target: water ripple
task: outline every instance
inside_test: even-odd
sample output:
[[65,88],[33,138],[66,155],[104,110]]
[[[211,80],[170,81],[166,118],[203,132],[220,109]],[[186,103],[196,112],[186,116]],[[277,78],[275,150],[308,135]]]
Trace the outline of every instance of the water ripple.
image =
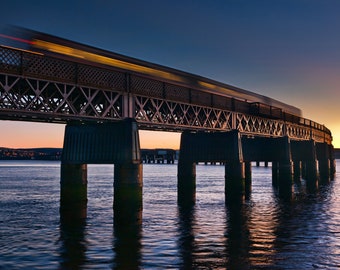
[[196,169],[196,204],[177,205],[177,167],[173,165],[144,165],[143,206],[124,215],[130,221],[117,220],[118,213],[113,208],[113,166],[91,165],[88,169],[88,202],[78,217],[60,214],[59,189],[59,163],[19,162],[0,162],[0,269],[261,269],[340,269],[340,181],[340,173],[328,184],[320,184],[316,191],[308,192],[304,179],[295,183],[291,197],[281,198],[271,183],[271,168],[253,167],[252,191],[249,198],[242,203],[230,204],[226,202],[224,192],[224,167],[199,165]]

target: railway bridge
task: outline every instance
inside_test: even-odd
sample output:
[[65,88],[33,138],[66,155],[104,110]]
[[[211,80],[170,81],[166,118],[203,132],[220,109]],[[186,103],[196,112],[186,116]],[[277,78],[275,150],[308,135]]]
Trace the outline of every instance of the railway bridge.
[[276,100],[239,88],[185,72],[128,57],[37,32],[21,30],[12,35],[0,34],[0,120],[36,121],[66,124],[61,169],[61,199],[75,200],[87,197],[87,163],[114,164],[114,175],[115,197],[141,196],[142,186],[142,162],[138,131],[143,129],[182,132],[178,168],[178,189],[179,199],[195,192],[195,165],[199,162],[225,162],[225,196],[243,195],[251,180],[251,161],[272,161],[273,181],[281,190],[291,188],[293,176],[299,177],[302,173],[310,185],[315,185],[319,178],[330,178],[335,170],[331,132],[325,126],[304,118],[299,109]]

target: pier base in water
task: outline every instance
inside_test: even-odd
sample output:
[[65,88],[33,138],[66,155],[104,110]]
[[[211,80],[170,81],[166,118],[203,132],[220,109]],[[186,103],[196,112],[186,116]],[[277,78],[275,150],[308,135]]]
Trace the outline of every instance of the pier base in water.
[[126,119],[122,121],[114,123],[76,123],[67,125],[65,131],[64,145],[62,157],[61,174],[61,201],[63,205],[73,201],[87,201],[87,164],[114,164],[114,177],[115,197],[122,200],[126,199],[130,201],[135,200],[140,204],[142,200],[142,168],[138,129],[136,121],[132,119]]
[[244,163],[245,165],[245,197],[247,198],[251,197],[250,196],[252,185],[252,167],[251,162],[246,162]]
[[291,192],[292,188],[293,180],[293,162],[288,160],[284,161],[282,161],[278,162],[278,186],[280,193],[287,193]]
[[124,163],[126,164],[114,164],[114,207],[119,206],[120,209],[124,208],[124,204],[125,206],[130,207],[126,202],[130,202],[131,206],[138,208],[142,206],[142,191],[143,185],[142,176],[142,172],[143,164]]
[[227,198],[235,198],[242,197],[245,193],[245,166],[244,162],[240,162],[234,161],[232,162],[227,162],[225,166],[225,193]]
[[61,164],[60,196],[62,205],[64,206],[69,203],[78,203],[76,202],[82,203],[87,201],[87,164],[65,164]]
[[188,161],[189,162],[185,162],[182,160],[178,164],[178,180],[177,184],[178,202],[179,204],[190,205],[195,203],[196,194],[196,164],[192,162]]
[[[210,162],[214,164],[217,162],[221,162],[225,163],[225,191],[227,197],[243,196],[245,192],[245,165],[243,161],[241,140],[240,133],[236,130],[228,132],[199,132],[195,133],[187,132],[183,132],[181,138],[180,154],[178,164],[178,200],[191,200],[195,198],[196,176],[196,164],[199,162]],[[252,173],[249,169],[248,173]]]

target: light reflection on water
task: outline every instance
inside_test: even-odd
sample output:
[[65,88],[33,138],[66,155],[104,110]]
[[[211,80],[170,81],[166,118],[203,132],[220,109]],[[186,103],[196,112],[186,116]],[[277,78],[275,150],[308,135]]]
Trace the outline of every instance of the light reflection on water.
[[317,190],[309,192],[303,180],[294,183],[292,197],[281,198],[271,184],[271,168],[253,167],[252,191],[249,198],[242,204],[225,204],[224,187],[224,167],[199,165],[197,171],[196,205],[177,205],[177,165],[144,165],[143,206],[123,211],[113,207],[113,166],[101,165],[88,165],[88,203],[74,208],[71,212],[59,214],[59,186],[60,166],[58,162],[0,162],[0,269],[187,269],[340,269],[340,200],[337,195],[340,191],[340,173],[329,184],[320,184]]

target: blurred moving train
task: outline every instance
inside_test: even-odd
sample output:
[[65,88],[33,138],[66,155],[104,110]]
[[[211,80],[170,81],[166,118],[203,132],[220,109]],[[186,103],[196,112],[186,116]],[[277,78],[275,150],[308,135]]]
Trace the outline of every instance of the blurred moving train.
[[99,66],[105,66],[105,68],[122,69],[131,73],[135,73],[194,89],[221,96],[226,97],[230,100],[232,105],[228,109],[265,117],[269,118],[280,119],[295,123],[299,123],[303,120],[301,110],[295,107],[265,96],[199,76],[156,64],[151,63],[93,47],[39,32],[19,27],[8,26],[0,30],[0,46],[58,58],[66,60]]

